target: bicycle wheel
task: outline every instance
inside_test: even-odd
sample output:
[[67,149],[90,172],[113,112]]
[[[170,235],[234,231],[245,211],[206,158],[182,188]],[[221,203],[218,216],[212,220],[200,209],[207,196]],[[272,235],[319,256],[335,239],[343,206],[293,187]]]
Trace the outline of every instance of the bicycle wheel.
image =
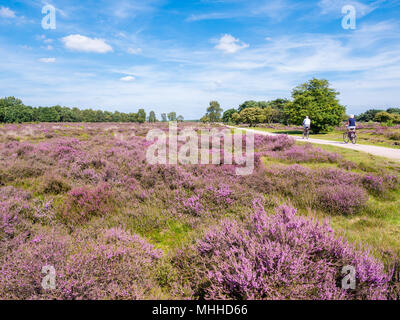
[[352,139],[351,140],[353,144],[356,144],[357,140],[357,136],[354,132],[352,135]]
[[347,144],[349,141],[349,137],[347,132],[346,132],[344,133],[343,134],[343,141]]

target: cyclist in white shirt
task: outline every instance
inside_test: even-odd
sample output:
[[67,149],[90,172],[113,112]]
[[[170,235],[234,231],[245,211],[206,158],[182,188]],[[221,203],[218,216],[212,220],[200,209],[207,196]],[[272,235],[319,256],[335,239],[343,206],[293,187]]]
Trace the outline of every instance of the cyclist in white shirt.
[[311,121],[307,115],[306,117],[303,121],[304,130],[305,128],[310,129],[311,123]]

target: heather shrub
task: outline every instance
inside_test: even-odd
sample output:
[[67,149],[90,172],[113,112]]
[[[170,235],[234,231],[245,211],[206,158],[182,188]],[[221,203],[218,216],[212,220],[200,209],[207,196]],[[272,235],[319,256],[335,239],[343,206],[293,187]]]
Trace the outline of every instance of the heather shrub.
[[12,251],[2,257],[0,264],[0,299],[40,299],[44,291],[41,285],[43,277],[41,272],[42,267],[50,265],[54,267],[58,272],[65,268],[69,237],[64,235],[58,230],[53,232],[49,232],[32,237],[22,234],[16,238],[9,241],[8,245]]
[[66,199],[63,211],[63,216],[66,221],[77,222],[84,222],[88,220],[93,216],[101,216],[107,214],[112,210],[114,202],[113,194],[109,185],[105,184],[101,184],[96,187],[89,189],[85,187],[75,188],[69,191],[67,200]]
[[317,206],[322,209],[332,214],[339,214],[348,215],[356,213],[360,211],[365,205],[368,200],[368,195],[365,190],[355,185],[340,184],[338,185],[328,185],[320,187],[318,191],[317,201]]
[[152,276],[155,264],[162,257],[162,252],[156,249],[146,241],[137,235],[132,235],[120,228],[114,228],[101,231],[97,239],[91,236],[89,240],[85,240],[85,235],[77,237],[74,247],[78,249],[68,257],[68,264],[64,273],[65,280],[60,288],[62,299],[136,299],[157,298],[158,294],[156,290],[157,286]]
[[11,238],[16,235],[18,228],[23,228],[21,223],[27,211],[29,211],[29,205],[28,201],[31,197],[30,193],[20,190],[10,186],[0,187],[0,240],[6,238]]
[[59,194],[63,194],[71,190],[71,188],[69,184],[62,178],[58,176],[54,175],[47,175],[42,183],[41,191],[45,194],[53,194],[57,195]]
[[[292,138],[287,135],[279,135],[273,136],[265,135],[255,135],[254,140],[255,147],[257,152],[274,151],[281,151],[286,150],[294,146],[296,141]],[[245,138],[242,139],[245,141]]]
[[186,199],[182,199],[182,203],[183,211],[188,214],[196,216],[200,216],[203,212],[204,213],[202,204],[201,203],[200,199],[201,199],[200,195],[194,195]]
[[53,225],[56,220],[56,214],[55,209],[53,203],[53,199],[48,200],[34,199],[33,204],[30,211],[28,216],[32,221],[41,223],[42,224],[48,224]]
[[[224,220],[217,227],[213,227],[190,249],[186,248],[178,252],[174,261],[183,279],[189,279],[182,286],[190,286],[193,297],[203,299],[368,299],[386,299],[388,277],[385,273],[383,264],[370,257],[366,252],[354,249],[344,240],[336,237],[329,226],[297,215],[295,209],[285,206],[279,207],[274,215],[268,216],[261,206],[256,201],[254,212],[247,221],[240,223],[234,220]],[[356,268],[356,289],[347,291],[341,288],[342,266],[351,265]]]
[[34,162],[18,161],[8,168],[7,172],[6,173],[6,180],[9,181],[14,181],[18,179],[37,177],[41,176],[44,172],[44,168],[40,166],[36,163]]
[[379,177],[371,175],[367,175],[363,176],[361,181],[363,186],[370,192],[374,194],[381,195],[385,192],[384,179],[381,177]]
[[315,147],[311,144],[307,144],[302,146],[294,145],[289,148],[282,151],[274,152],[270,152],[269,154],[271,157],[292,162],[308,162],[319,163],[321,162],[336,163],[342,158],[338,153],[329,152],[317,147]]
[[[155,298],[159,297],[156,282],[152,278],[151,273],[163,253],[136,235],[132,235],[122,229],[113,228],[101,230],[81,232],[68,236],[62,230],[57,229],[52,232],[44,232],[30,238],[12,240],[19,243],[12,254],[6,255],[2,258],[0,266],[0,299],[136,299]],[[47,290],[42,288],[41,283],[44,276],[41,272],[43,266],[54,266],[56,273],[56,288]],[[93,236],[92,232],[96,232],[97,237]]]

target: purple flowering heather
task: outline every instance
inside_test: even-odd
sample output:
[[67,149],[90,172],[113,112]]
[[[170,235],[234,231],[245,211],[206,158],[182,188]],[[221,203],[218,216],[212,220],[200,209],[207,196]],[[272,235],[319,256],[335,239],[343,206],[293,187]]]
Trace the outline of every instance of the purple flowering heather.
[[[214,299],[381,299],[386,298],[388,276],[385,274],[383,264],[370,257],[367,253],[353,249],[345,240],[336,237],[329,226],[297,215],[295,209],[285,206],[279,207],[274,215],[268,216],[258,201],[254,201],[255,211],[244,224],[230,219],[222,221],[219,226],[211,228],[194,247],[192,252],[181,251],[177,257],[177,265],[190,277],[193,293],[197,298]],[[357,286],[356,290],[341,289],[342,267],[347,265],[355,266]],[[191,259],[188,264],[182,263],[182,256]]]
[[[82,231],[69,236],[58,229],[54,229],[52,233],[40,234],[27,241],[22,236],[9,241],[18,244],[12,255],[1,256],[0,273],[0,299],[143,299],[147,297],[157,298],[151,295],[152,288],[156,287],[156,283],[151,279],[151,271],[163,254],[138,235],[132,235],[120,228],[112,228],[104,230]],[[47,265],[54,266],[56,273],[56,289],[46,291],[41,285],[43,277],[41,272],[42,267]]]

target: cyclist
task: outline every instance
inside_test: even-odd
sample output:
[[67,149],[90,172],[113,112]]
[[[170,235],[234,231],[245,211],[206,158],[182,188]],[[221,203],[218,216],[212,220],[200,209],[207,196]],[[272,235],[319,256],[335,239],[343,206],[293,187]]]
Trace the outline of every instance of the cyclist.
[[352,113],[349,117],[347,124],[347,134],[350,140],[351,138],[352,140],[352,135],[355,136],[356,128],[356,121],[353,114]]
[[351,114],[348,120],[347,124],[347,128],[350,132],[350,130],[354,130],[355,132],[356,126],[356,121],[353,114]]
[[311,121],[307,115],[306,117],[303,121],[303,123],[304,131],[309,130],[310,130],[311,122]]

